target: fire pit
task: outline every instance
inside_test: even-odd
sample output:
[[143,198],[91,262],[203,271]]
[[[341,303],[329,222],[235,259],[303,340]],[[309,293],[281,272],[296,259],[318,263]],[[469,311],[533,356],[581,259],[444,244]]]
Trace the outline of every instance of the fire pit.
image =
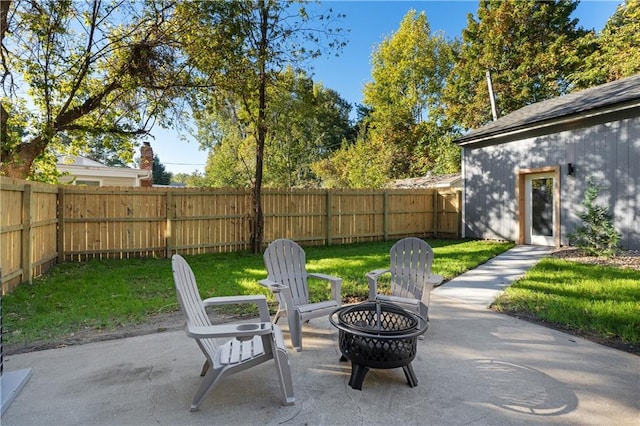
[[349,385],[354,389],[361,390],[364,378],[370,368],[387,369],[402,367],[408,382],[411,387],[417,386],[418,382],[411,364],[416,354],[418,336],[426,332],[429,323],[418,315],[392,303],[375,301],[339,308],[330,315],[330,321],[339,331],[339,345],[343,360],[351,361],[352,369]]

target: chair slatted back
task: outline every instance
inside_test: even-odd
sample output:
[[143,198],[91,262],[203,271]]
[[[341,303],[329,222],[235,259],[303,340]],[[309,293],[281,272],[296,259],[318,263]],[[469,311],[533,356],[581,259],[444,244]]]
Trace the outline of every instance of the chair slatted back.
[[[210,326],[211,322],[207,314],[199,292],[193,271],[184,258],[176,254],[172,256],[172,265],[174,280],[180,305],[188,325],[194,327]],[[198,343],[203,349],[210,354],[214,354],[218,346],[215,339],[199,339]]]
[[308,293],[306,263],[306,256],[304,251],[296,242],[286,239],[279,239],[272,242],[265,251],[264,256],[264,262],[270,280],[286,285],[291,293],[293,301],[296,306],[303,304],[307,304],[309,299]]
[[392,246],[390,253],[391,287],[391,294],[395,296],[420,298],[424,289],[424,283],[431,273],[431,268],[434,256],[433,251],[429,244],[422,239],[410,237],[402,239]]

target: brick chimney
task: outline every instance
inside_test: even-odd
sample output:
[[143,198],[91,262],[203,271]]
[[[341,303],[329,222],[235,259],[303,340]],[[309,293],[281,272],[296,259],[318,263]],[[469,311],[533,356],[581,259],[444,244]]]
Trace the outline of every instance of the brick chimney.
[[140,179],[140,186],[145,187],[152,187],[153,179],[152,173],[153,161],[154,154],[149,142],[143,142],[143,146],[141,148],[140,165],[140,169],[149,171],[148,178],[144,178]]

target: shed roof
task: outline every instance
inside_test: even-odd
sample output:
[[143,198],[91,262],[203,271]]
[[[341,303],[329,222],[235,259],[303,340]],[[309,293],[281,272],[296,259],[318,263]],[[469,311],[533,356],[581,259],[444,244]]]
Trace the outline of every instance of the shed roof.
[[480,128],[473,130],[467,134],[458,138],[454,142],[460,145],[469,144],[507,133],[526,129],[547,123],[552,123],[563,118],[592,113],[596,114],[600,111],[609,111],[613,109],[623,109],[640,104],[640,74],[540,102],[526,106]]

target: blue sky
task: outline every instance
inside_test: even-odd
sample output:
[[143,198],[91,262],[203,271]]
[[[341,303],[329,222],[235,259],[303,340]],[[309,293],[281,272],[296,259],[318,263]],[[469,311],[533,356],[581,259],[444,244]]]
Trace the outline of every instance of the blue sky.
[[[322,6],[347,15],[342,21],[341,27],[350,29],[347,46],[338,57],[333,56],[321,57],[311,64],[315,82],[322,82],[324,86],[335,90],[345,99],[352,104],[361,103],[363,85],[370,80],[371,72],[370,57],[375,48],[384,38],[393,34],[408,11],[414,8],[418,13],[425,10],[432,32],[442,31],[447,38],[460,38],[462,31],[466,26],[468,13],[476,14],[478,1],[372,1],[336,0],[322,2]],[[168,171],[175,173],[190,173],[196,170],[203,171],[208,152],[198,150],[198,143],[188,137],[186,141],[180,140],[180,136],[172,130],[154,129],[151,133],[156,137],[150,141],[155,153]],[[620,1],[588,1],[582,0],[573,16],[579,19],[579,25],[587,29],[601,30],[607,20],[614,12]]]

